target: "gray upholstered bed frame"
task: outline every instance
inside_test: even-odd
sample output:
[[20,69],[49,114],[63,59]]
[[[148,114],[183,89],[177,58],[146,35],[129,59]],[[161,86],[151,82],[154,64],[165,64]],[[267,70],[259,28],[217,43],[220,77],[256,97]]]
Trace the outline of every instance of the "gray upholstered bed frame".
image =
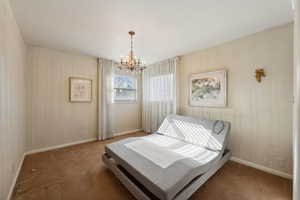
[[[124,172],[112,158],[106,153],[102,154],[102,159],[107,166],[115,175],[130,192],[137,200],[151,200],[152,198],[147,195],[143,190],[143,189],[138,186],[132,178],[125,173]],[[227,150],[225,150],[223,155],[222,157],[216,165],[207,172],[194,180],[184,189],[173,199],[175,200],[185,200],[187,199],[197,190],[211,177],[229,160],[231,155],[231,151]]]
[[[131,193],[137,200],[165,199],[172,200],[186,200],[223,166],[229,160],[231,155],[231,151],[227,149],[227,140],[230,129],[230,123],[216,120],[208,120],[175,115],[170,115],[163,122],[157,133],[139,138],[130,138],[109,144],[105,147],[105,152],[102,156],[102,159],[107,166]],[[125,145],[131,144],[139,140],[155,139],[157,138],[164,141],[169,140],[176,140],[176,144],[190,147],[191,146],[202,149],[206,152],[215,152],[218,156],[207,162],[209,165],[199,163],[188,158],[177,161],[167,168],[162,168],[158,167],[150,161],[151,157],[146,158],[138,154],[146,149],[145,142],[138,152],[134,152]],[[160,148],[154,145],[157,143],[150,143],[150,147]],[[157,149],[147,149],[147,152],[155,152]],[[158,192],[157,187],[163,190]],[[167,157],[160,157],[164,160]],[[208,154],[203,154],[207,158]],[[190,151],[187,155],[191,156]],[[163,153],[164,150],[158,153]],[[172,186],[173,182],[175,187]]]

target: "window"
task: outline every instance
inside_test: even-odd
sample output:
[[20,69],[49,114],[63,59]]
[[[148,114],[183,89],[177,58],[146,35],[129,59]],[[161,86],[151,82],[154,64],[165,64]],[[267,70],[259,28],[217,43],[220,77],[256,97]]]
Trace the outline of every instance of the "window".
[[114,91],[113,98],[114,102],[135,102],[137,99],[137,80],[135,77],[119,75],[115,75],[114,78],[113,85],[114,83]]
[[150,93],[150,97],[151,101],[172,101],[173,99],[173,75],[171,74],[165,74],[167,75],[154,76],[150,78],[150,89],[151,87]]

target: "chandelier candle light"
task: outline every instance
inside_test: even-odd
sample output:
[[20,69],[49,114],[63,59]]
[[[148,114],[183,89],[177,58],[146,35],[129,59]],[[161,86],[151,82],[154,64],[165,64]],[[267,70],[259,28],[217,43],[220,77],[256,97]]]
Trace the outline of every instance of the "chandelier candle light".
[[131,45],[129,54],[125,59],[121,58],[121,60],[120,64],[119,69],[134,72],[141,72],[147,67],[143,66],[143,65],[140,58],[136,58],[134,55],[133,50],[133,37],[135,34],[135,32],[133,31],[129,31],[129,33],[131,41]]

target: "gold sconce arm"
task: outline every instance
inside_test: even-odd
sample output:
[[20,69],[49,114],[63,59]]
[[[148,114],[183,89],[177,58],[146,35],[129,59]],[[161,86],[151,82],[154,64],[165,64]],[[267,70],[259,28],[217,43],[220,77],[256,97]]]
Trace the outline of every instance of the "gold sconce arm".
[[255,73],[255,77],[258,82],[260,83],[262,79],[262,77],[266,77],[266,75],[264,69],[260,68],[262,69],[256,69]]

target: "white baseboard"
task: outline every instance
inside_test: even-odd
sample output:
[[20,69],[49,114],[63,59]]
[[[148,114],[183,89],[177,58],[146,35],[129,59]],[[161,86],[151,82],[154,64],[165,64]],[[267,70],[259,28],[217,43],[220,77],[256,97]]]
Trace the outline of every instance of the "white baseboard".
[[88,142],[99,140],[96,138],[92,138],[90,139],[89,139],[73,142],[59,145],[47,147],[46,148],[42,148],[28,151],[27,153],[26,151],[26,155],[32,154],[35,153],[43,152],[56,149],[66,147],[75,145]]
[[135,129],[137,130],[132,130],[118,133],[116,133],[112,134],[115,136],[119,136],[131,133],[140,132],[138,131],[143,131],[143,129]]
[[283,172],[270,168],[264,166],[248,161],[235,157],[231,157],[231,159],[229,160],[231,160],[238,163],[251,167],[255,168],[262,171],[272,174],[285,178],[289,179],[293,179],[293,176],[290,174]]
[[16,184],[17,179],[21,170],[21,168],[23,164],[26,154],[25,152],[22,156],[20,161],[19,162],[17,170],[15,175],[13,181],[9,190],[9,192],[6,199],[9,200],[11,199],[13,194],[14,188]]

